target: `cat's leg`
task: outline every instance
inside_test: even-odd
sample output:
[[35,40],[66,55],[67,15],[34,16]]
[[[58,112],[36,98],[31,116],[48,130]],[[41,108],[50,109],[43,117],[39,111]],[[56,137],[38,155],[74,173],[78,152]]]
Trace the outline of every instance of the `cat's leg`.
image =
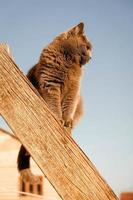
[[30,168],[30,155],[27,151],[23,145],[21,145],[18,156],[17,161],[17,166],[19,171],[23,170],[24,169]]
[[64,121],[64,126],[71,130],[73,127],[73,118],[79,101],[79,94],[76,93],[76,89],[74,90],[75,89],[71,90],[70,90],[68,94],[64,97],[62,104],[62,117]]
[[39,92],[47,104],[50,109],[56,116],[61,123],[63,123],[62,117],[61,102],[60,85],[58,84],[53,83],[49,82],[51,83],[47,83],[46,82],[45,87],[41,87],[39,88]]
[[39,177],[35,176],[31,171],[30,166],[30,155],[27,151],[23,145],[21,145],[18,156],[17,161],[17,166],[21,176],[24,182],[28,182],[27,181],[31,183],[37,182],[38,184],[40,181]]

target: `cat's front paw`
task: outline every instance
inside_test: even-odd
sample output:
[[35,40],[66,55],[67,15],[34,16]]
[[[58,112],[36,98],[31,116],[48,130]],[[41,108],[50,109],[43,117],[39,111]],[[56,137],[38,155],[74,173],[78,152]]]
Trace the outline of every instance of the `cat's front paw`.
[[20,171],[20,175],[23,181],[26,182],[34,183],[39,184],[41,182],[40,177],[33,174],[30,169],[24,169]]
[[62,123],[60,124],[64,126],[64,120],[63,119],[59,119],[59,122]]
[[73,128],[73,120],[71,119],[67,120],[64,121],[64,126],[71,129]]

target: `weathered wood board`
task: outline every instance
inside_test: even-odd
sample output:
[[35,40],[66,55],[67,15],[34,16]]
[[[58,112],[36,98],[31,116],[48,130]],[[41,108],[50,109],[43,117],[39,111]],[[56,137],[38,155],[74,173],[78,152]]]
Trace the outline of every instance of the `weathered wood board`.
[[68,133],[62,126],[51,112],[44,101],[28,80],[23,74],[13,61],[8,55],[6,51],[0,49],[0,112],[18,138],[24,145],[30,153],[36,162],[48,179],[52,184],[62,199],[67,200],[114,200],[118,199],[112,190],[105,181],[100,175],[94,166]]

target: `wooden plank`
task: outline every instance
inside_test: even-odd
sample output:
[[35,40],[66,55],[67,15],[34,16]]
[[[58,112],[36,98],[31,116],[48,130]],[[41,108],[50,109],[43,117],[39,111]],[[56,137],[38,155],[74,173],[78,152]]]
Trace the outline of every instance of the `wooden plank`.
[[0,44],[0,49],[3,49],[7,51],[8,53],[9,55],[10,53],[10,49],[8,45],[9,44],[3,43]]
[[10,48],[8,44],[6,43],[2,43],[1,42],[0,47],[1,52],[3,50],[7,51],[8,55],[10,55],[10,56],[13,60],[13,56]]
[[0,112],[11,128],[30,153],[35,161],[52,184],[63,200],[114,200],[118,199],[112,190],[105,181],[100,175],[94,166],[75,142],[69,135],[67,131],[63,128],[56,118],[51,112],[44,101],[39,94],[27,79],[8,55],[5,51],[1,51],[0,54]]

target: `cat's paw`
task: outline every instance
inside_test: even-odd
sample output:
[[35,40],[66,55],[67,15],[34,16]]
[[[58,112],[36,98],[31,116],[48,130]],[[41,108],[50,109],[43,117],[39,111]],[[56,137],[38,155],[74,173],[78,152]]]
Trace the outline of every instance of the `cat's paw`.
[[64,126],[71,129],[73,128],[73,120],[71,119],[67,120],[64,121]]
[[30,169],[24,169],[20,171],[20,175],[23,181],[26,182],[34,183],[39,184],[41,182],[40,177],[33,174]]
[[73,127],[73,120],[72,119],[64,121],[64,127],[71,136],[71,131]]
[[59,122],[60,122],[63,127],[64,125],[64,120],[59,118]]

